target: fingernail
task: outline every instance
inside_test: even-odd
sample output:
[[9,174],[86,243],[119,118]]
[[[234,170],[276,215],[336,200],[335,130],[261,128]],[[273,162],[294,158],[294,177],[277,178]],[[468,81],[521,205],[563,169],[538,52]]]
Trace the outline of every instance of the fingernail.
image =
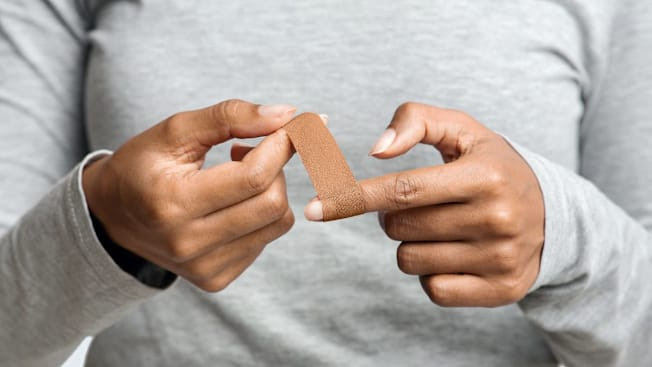
[[325,124],[323,125],[328,125],[328,115],[324,114],[319,114],[320,118],[321,118],[323,123]]
[[381,153],[388,149],[394,141],[396,137],[396,131],[392,128],[388,128],[381,136],[376,143],[368,155],[376,155]]
[[307,204],[304,210],[304,215],[308,220],[313,221],[323,221],[323,206],[320,200],[315,199]]
[[288,105],[259,105],[258,108],[258,112],[261,116],[274,117],[279,117],[296,112],[296,107]]

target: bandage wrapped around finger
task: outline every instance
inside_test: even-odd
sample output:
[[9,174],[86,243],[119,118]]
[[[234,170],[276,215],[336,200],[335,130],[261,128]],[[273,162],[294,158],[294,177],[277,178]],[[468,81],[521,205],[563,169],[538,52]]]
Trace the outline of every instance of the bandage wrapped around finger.
[[338,147],[333,137],[322,121],[320,116],[313,113],[302,113],[283,127],[287,132],[292,143],[299,155],[306,169],[323,207],[323,220],[327,221],[349,217],[365,213],[365,203],[361,188],[355,179],[342,153]]

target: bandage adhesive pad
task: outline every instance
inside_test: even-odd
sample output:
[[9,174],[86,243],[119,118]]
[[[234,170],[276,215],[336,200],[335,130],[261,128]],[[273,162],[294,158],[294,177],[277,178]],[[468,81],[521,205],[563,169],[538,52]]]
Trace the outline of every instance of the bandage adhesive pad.
[[312,113],[304,113],[297,116],[282,128],[286,131],[306,170],[316,191],[317,195],[323,206],[323,220],[327,221],[349,217],[365,213],[365,203],[361,188],[355,179],[342,153],[338,147],[333,137],[319,115]]

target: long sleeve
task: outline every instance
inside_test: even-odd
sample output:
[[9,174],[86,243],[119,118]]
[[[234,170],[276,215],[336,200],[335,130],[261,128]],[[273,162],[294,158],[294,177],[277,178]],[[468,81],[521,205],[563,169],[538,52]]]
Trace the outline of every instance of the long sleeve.
[[542,331],[554,354],[567,366],[645,366],[652,361],[652,214],[652,109],[652,3],[648,1],[623,1],[618,4],[619,12],[613,20],[608,66],[598,85],[598,93],[588,103],[588,109],[581,125],[581,177],[521,147],[517,148],[530,164],[540,181],[545,201],[545,241],[539,277],[528,296],[519,303],[526,316]]
[[37,366],[58,365],[86,335],[92,335],[117,320],[134,305],[160,291],[143,285],[116,265],[103,249],[95,235],[81,187],[81,171],[85,163],[103,153],[90,154],[82,161],[86,151],[83,123],[82,94],[86,48],[85,31],[87,24],[82,1],[65,0],[3,0],[0,4],[0,139],[2,146],[0,150],[0,366]]

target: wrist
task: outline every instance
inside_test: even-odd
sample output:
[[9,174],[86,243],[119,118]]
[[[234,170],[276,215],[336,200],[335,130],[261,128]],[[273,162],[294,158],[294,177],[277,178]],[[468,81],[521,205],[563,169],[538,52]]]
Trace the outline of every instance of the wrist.
[[82,185],[93,226],[97,239],[116,265],[142,283],[151,287],[162,289],[167,288],[178,276],[135,254],[113,240],[106,229],[106,211],[105,203],[111,203],[106,197],[107,182],[111,182],[106,177],[107,170],[106,165],[110,157],[106,156],[86,166],[82,174]]

